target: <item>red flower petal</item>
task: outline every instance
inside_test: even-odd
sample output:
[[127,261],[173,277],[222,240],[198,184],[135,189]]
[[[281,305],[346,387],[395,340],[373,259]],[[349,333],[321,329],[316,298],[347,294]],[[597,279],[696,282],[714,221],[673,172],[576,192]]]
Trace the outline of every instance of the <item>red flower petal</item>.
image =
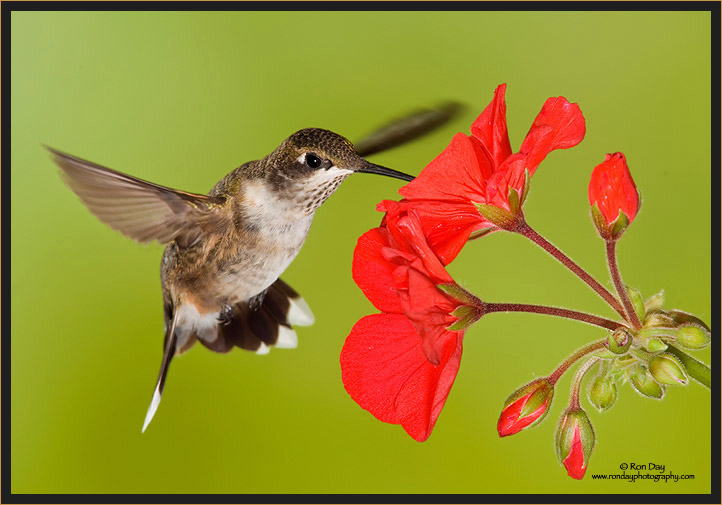
[[479,202],[483,201],[485,190],[485,179],[489,177],[492,171],[491,166],[482,149],[469,139],[466,135],[458,133],[453,138],[449,145],[427,166],[415,180],[400,188],[399,193],[410,200],[436,200],[450,202]]
[[471,233],[484,228],[497,228],[482,217],[475,206],[469,202],[465,203],[451,203],[431,201],[410,202],[420,221],[429,245],[445,266],[453,261],[466,243]]
[[487,156],[492,162],[493,169],[495,170],[512,154],[508,133],[506,119],[506,106],[504,97],[506,88],[506,84],[501,84],[495,90],[493,100],[471,126],[471,132],[474,138],[479,141]]
[[618,217],[621,210],[626,215],[630,222],[635,218],[639,208],[639,196],[627,165],[625,157],[622,153],[606,154],[604,162],[596,166],[592,174],[588,192],[591,205],[597,204],[608,225],[612,224]]
[[578,422],[575,422],[574,433],[571,447],[568,456],[562,461],[567,471],[569,476],[578,479],[582,479],[586,471],[586,465],[584,459],[584,454]]
[[462,336],[450,340],[445,347],[439,365],[432,365],[423,354],[420,343],[420,338],[407,318],[398,314],[377,314],[364,317],[354,326],[344,345],[341,355],[342,378],[346,390],[357,403],[381,421],[402,425],[409,435],[417,441],[423,441],[428,438],[445,403],[458,371],[462,350]]
[[414,213],[418,218],[429,246],[443,264],[448,265],[460,252],[472,232],[484,228],[494,227],[480,215],[476,207],[469,202],[445,202],[434,200],[401,200],[400,204],[405,211]]
[[578,144],[584,137],[586,131],[584,118],[579,107],[576,103],[570,103],[563,97],[548,98],[535,120],[520,148],[520,153],[527,155],[526,166],[532,176],[540,163],[552,150],[569,148]]
[[412,323],[417,333],[421,338],[422,349],[427,359],[434,365],[440,364],[445,347],[450,339],[455,339],[458,332],[451,332],[445,329],[456,322],[457,318],[449,314],[459,306],[458,301],[453,301],[436,287],[425,274],[410,268],[407,275],[408,293],[401,294],[401,303],[404,313]]
[[507,158],[501,168],[490,177],[487,183],[486,203],[488,203],[504,209],[510,212],[509,195],[510,188],[516,189],[519,197],[522,197],[525,181],[526,156],[517,153]]
[[431,249],[428,244],[424,234],[418,217],[414,211],[410,210],[407,214],[399,219],[397,225],[415,254],[421,261],[423,268],[416,268],[425,274],[434,284],[447,283],[453,282],[452,278],[448,273],[436,255]]
[[[463,247],[471,233],[477,229],[494,227],[482,217],[475,206],[469,202],[445,202],[434,200],[418,200],[410,201],[405,199],[398,202],[385,200],[377,206],[378,210],[388,212],[382,222],[382,227],[386,226],[393,235],[399,232],[398,226],[391,225],[392,222],[398,223],[398,219],[403,215],[413,213],[419,220],[423,234],[429,247],[444,265],[449,264],[456,256]],[[394,244],[400,248],[405,248],[400,242],[407,242],[402,237],[395,237]]]
[[387,230],[380,228],[374,228],[361,236],[354,251],[352,270],[353,279],[376,308],[383,312],[402,313],[400,301],[393,278],[393,273],[397,265],[391,263],[385,259],[381,250],[388,245]]
[[[387,211],[384,221],[387,230],[380,230],[379,236],[383,242],[384,231],[387,231],[388,246],[381,249],[381,258],[393,267],[390,278],[400,300],[403,312],[412,322],[417,332],[421,337],[423,350],[428,360],[433,364],[439,364],[444,347],[451,334],[445,329],[458,319],[450,315],[460,304],[457,300],[451,298],[436,287],[440,284],[448,284],[454,282],[436,255],[430,248],[422,231],[420,222],[414,210],[406,211],[398,202],[384,201],[378,207]],[[378,291],[371,287],[365,288],[373,293],[376,299],[380,298]],[[369,258],[379,262],[379,256]],[[382,273],[387,276],[388,270],[383,268]]]

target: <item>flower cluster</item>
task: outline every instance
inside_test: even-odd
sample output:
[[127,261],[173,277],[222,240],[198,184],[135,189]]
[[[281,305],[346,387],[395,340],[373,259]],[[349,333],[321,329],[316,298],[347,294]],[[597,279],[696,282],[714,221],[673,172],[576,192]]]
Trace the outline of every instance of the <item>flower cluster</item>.
[[414,439],[421,441],[427,439],[445,402],[458,371],[465,328],[481,316],[478,300],[456,285],[426,241],[416,212],[407,210],[397,202],[383,201],[378,209],[387,212],[381,227],[370,230],[360,238],[354,254],[353,273],[354,279],[381,314],[367,316],[358,321],[345,343],[341,356],[344,383],[351,396],[364,408],[381,420],[402,425]]
[[[588,190],[593,222],[606,244],[609,267],[617,292],[616,296],[529,226],[522,210],[532,177],[545,157],[553,150],[573,147],[585,138],[585,120],[578,105],[558,96],[547,99],[516,153],[511,149],[506,123],[505,84],[497,87],[492,101],[471,126],[471,135],[456,134],[446,149],[429,164],[417,178],[401,189],[402,201],[382,201],[377,209],[386,213],[380,225],[360,237],[353,257],[353,279],[380,313],[366,316],[356,323],[347,338],[341,354],[342,379],[348,393],[363,408],[382,421],[401,425],[411,437],[420,442],[430,437],[459,370],[465,332],[484,315],[493,312],[523,311],[570,318],[603,328],[607,335],[577,350],[547,376],[538,378],[508,396],[497,425],[499,436],[510,436],[541,422],[550,410],[557,381],[569,368],[583,361],[572,383],[569,404],[559,423],[556,438],[557,455],[570,476],[581,480],[587,468],[595,441],[593,426],[580,401],[582,380],[590,370],[598,370],[586,397],[600,412],[609,409],[617,399],[618,385],[629,382],[634,390],[647,397],[662,398],[667,385],[687,384],[690,377],[710,387],[710,369],[681,349],[700,349],[710,344],[710,328],[695,316],[677,310],[663,310],[662,292],[644,301],[639,292],[623,284],[616,261],[615,244],[638,214],[641,201],[623,153],[610,154],[593,170]],[[589,286],[619,314],[621,322],[567,309],[516,303],[493,303],[483,300],[456,284],[444,267],[454,260],[467,241],[500,230],[522,234],[551,254]]]

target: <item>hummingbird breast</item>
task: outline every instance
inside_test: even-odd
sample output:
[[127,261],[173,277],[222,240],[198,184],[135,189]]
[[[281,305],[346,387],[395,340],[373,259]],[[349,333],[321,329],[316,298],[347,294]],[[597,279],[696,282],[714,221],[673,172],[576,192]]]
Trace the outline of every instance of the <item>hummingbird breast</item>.
[[164,255],[162,270],[164,285],[168,285],[174,306],[182,300],[191,301],[200,314],[219,311],[226,305],[248,300],[267,289],[283,272],[295,258],[303,244],[310,228],[314,213],[305,212],[305,207],[296,200],[279,196],[263,179],[253,179],[245,182],[242,193],[229,199],[233,224],[220,233],[208,234],[190,248],[180,248],[174,242],[168,246]]

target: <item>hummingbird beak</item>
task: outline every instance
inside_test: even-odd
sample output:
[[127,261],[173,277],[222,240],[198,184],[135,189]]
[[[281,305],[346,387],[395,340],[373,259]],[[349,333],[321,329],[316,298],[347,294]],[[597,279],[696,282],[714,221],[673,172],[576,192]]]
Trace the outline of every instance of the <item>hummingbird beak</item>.
[[364,160],[365,164],[360,168],[354,171],[360,173],[365,173],[376,174],[399,179],[407,181],[412,181],[416,177],[379,165],[373,164]]

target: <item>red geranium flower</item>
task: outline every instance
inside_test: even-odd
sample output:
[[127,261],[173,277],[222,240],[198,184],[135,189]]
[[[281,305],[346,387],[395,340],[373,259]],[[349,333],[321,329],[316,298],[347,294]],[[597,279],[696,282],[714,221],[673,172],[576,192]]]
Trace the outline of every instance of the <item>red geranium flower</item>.
[[[506,85],[502,84],[496,89],[493,101],[471,126],[471,136],[457,134],[446,149],[424,169],[416,179],[399,191],[416,210],[431,246],[444,264],[451,263],[473,231],[484,229],[497,230],[497,226],[482,216],[476,204],[492,205],[512,214],[517,214],[525,197],[527,172],[530,177],[547,154],[553,150],[572,147],[583,139],[585,132],[584,118],[578,106],[561,97],[549,98],[534,121],[517,154],[512,154],[506,124],[504,96]],[[516,196],[509,197],[512,189],[516,192]]]
[[588,192],[590,204],[593,208],[594,221],[602,236],[606,238],[617,237],[634,219],[640,207],[639,195],[623,154],[619,153],[607,154],[604,162],[596,166],[592,174]]
[[[371,230],[360,237],[354,254],[353,271],[354,279],[372,303],[384,313],[363,317],[353,328],[344,345],[341,355],[342,377],[346,390],[357,403],[382,421],[401,425],[418,442],[428,438],[442,409],[458,371],[462,350],[463,326],[479,318],[478,309],[451,296],[436,286],[442,285],[457,293],[465,293],[454,282],[427,243],[416,214],[405,210],[398,202],[384,201],[378,208],[388,211],[382,226]],[[451,326],[460,323],[461,327],[450,330]]]

